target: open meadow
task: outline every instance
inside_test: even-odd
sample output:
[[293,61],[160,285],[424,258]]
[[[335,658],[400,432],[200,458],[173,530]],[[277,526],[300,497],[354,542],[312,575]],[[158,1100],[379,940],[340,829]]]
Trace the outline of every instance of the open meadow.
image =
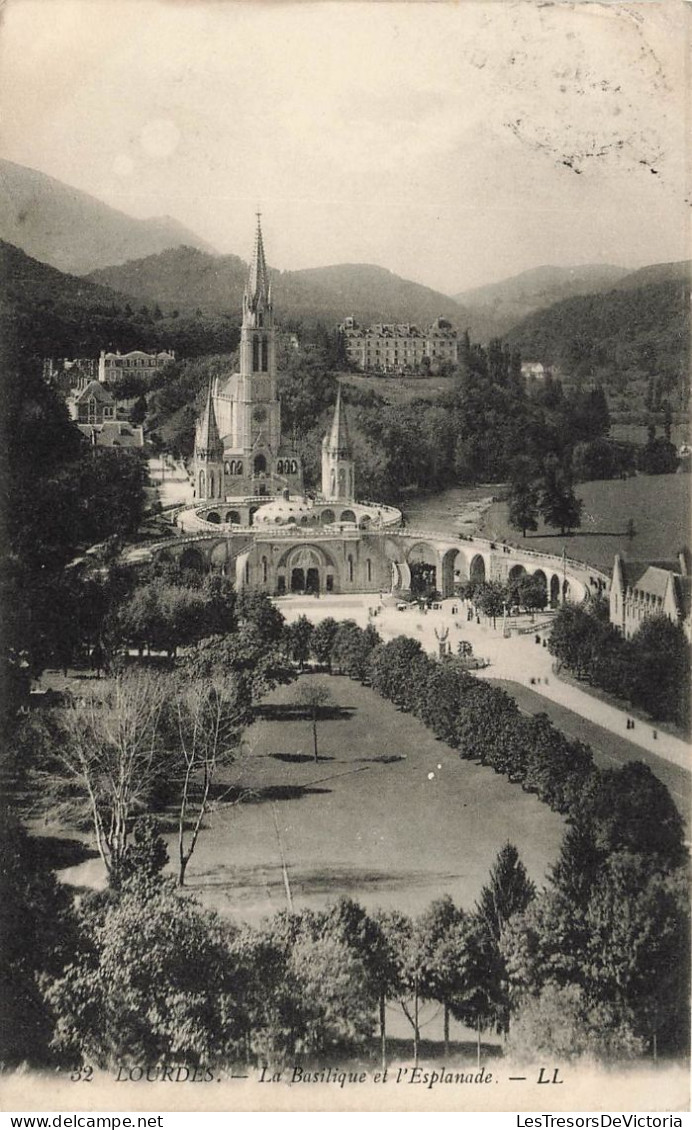
[[[458,753],[439,741],[416,719],[401,712],[368,689],[342,676],[304,675],[301,680],[326,685],[333,700],[318,723],[319,763],[313,761],[311,722],[294,706],[296,684],[276,689],[263,704],[258,721],[245,732],[245,751],[240,765],[218,782],[220,802],[208,819],[188,871],[187,888],[204,902],[234,919],[254,922],[287,906],[280,854],[284,855],[295,907],[322,907],[342,895],[350,895],[369,908],[384,907],[416,914],[445,892],[463,906],[471,909],[500,848],[508,839],[516,845],[532,879],[540,884],[558,853],[564,827],[564,819],[490,769],[460,759]],[[101,882],[101,861],[92,859],[61,873],[70,882],[88,884]],[[173,858],[176,846],[172,835],[168,847]],[[231,803],[241,792],[243,803]]]
[[[478,532],[493,539],[509,541],[540,552],[560,553],[565,545],[568,556],[587,562],[606,571],[612,570],[614,555],[619,552],[629,559],[670,560],[690,541],[690,476],[685,473],[653,476],[640,475],[624,480],[595,481],[576,485],[576,494],[584,503],[581,528],[566,537],[540,523],[537,532],[528,533],[526,539],[509,525],[506,502],[493,503],[483,516]],[[635,535],[628,538],[627,529],[630,520],[634,523]]]

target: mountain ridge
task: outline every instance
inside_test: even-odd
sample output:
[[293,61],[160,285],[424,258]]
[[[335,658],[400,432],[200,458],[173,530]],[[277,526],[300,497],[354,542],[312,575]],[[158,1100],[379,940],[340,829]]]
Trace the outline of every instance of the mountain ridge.
[[96,268],[122,262],[144,253],[155,253],[184,242],[208,251],[209,245],[179,221],[166,215],[141,220],[113,208],[87,193],[38,170],[0,159],[0,237],[31,257],[72,275],[87,274]]

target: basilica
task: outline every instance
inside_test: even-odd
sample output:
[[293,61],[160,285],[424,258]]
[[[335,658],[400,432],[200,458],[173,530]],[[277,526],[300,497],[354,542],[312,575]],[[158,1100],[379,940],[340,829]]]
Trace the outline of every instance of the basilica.
[[[384,551],[383,533],[401,527],[401,512],[390,506],[356,501],[355,464],[339,387],[332,422],[322,443],[321,490],[306,496],[300,455],[282,434],[276,370],[276,335],[270,280],[258,216],[252,260],[243,300],[239,371],[211,382],[196,428],[193,472],[195,503],[178,521],[190,535],[215,534],[211,557],[203,564],[233,575],[239,589],[248,587],[280,595],[287,592],[357,592],[390,589],[392,582],[392,556]],[[187,553],[189,558],[201,552],[191,541]]]

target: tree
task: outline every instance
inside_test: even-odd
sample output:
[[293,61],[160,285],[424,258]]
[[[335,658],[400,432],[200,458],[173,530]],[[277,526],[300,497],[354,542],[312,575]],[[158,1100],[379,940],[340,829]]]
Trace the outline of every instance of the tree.
[[202,910],[192,897],[179,898],[172,883],[160,880],[146,883],[129,880],[116,899],[104,904],[87,902],[81,913],[83,941],[62,976],[45,979],[44,997],[56,1016],[55,1047],[67,1057],[109,1068],[116,1064],[157,1064],[204,1067],[228,1063],[237,1055],[240,1033],[240,1011],[236,1003],[241,990],[229,941],[230,931],[213,912]]
[[121,869],[126,853],[135,816],[145,811],[159,779],[162,765],[161,716],[165,698],[165,681],[140,670],[133,674],[119,675],[112,680],[102,700],[93,694],[87,700],[78,700],[65,707],[60,718],[61,740],[50,742],[45,753],[41,776],[47,788],[47,799],[59,802],[58,810],[73,817],[81,812],[89,818],[99,853],[111,884],[117,886],[121,880]]
[[237,759],[242,727],[250,719],[251,699],[247,683],[231,674],[222,680],[183,681],[179,684],[172,703],[174,756],[180,767],[176,780],[175,801],[177,809],[178,839],[178,885],[184,886],[187,867],[194,852],[205,816],[212,806],[213,788],[218,770],[231,764]]
[[318,751],[317,722],[321,708],[331,701],[331,695],[329,689],[322,685],[309,682],[303,682],[298,686],[296,696],[296,703],[305,708],[310,716],[312,727],[314,758],[316,764],[319,760]]
[[476,914],[493,940],[498,943],[507,923],[513,914],[523,912],[535,896],[535,887],[529,878],[515,846],[508,842],[501,849],[491,869],[489,882],[483,887],[476,906]]
[[528,530],[535,530],[539,527],[537,523],[538,509],[538,492],[535,482],[535,467],[532,459],[526,456],[516,458],[511,468],[510,485],[508,497],[508,516],[510,524],[517,529],[521,529],[524,538]]
[[52,1012],[47,1009],[40,990],[40,978],[47,976],[58,976],[73,957],[77,942],[77,929],[68,889],[54,878],[48,859],[42,860],[38,839],[30,838],[13,812],[4,809],[0,815],[0,901],[2,908],[0,919],[0,994],[3,1016],[0,1026],[0,1059],[7,1067],[27,1063],[39,1066],[49,1062],[54,1023]]
[[331,617],[327,617],[315,626],[311,639],[311,647],[314,658],[321,665],[327,665],[330,675],[332,670],[332,650],[336,634],[339,626],[336,620]]
[[289,653],[293,661],[298,663],[301,672],[310,655],[312,639],[315,630],[313,624],[302,614],[297,620],[290,624],[286,625],[285,631]]
[[540,512],[547,525],[558,528],[562,534],[580,525],[583,502],[576,497],[569,477],[556,460],[553,459],[546,461],[545,473],[539,505]]

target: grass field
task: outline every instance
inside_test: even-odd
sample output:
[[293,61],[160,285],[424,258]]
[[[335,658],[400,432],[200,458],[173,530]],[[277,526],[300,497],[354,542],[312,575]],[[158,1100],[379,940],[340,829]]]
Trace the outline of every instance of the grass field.
[[[507,540],[534,550],[559,554],[566,544],[568,555],[608,571],[612,568],[614,554],[618,552],[631,559],[673,559],[678,550],[690,542],[690,489],[692,481],[688,474],[655,476],[640,475],[626,480],[602,481],[579,484],[575,491],[584,503],[581,529],[566,538],[541,524],[537,532],[528,534],[525,539],[507,523],[507,503],[494,503],[485,514],[478,532],[494,539]],[[626,531],[630,518],[634,523],[636,535],[629,540]]]
[[417,720],[396,710],[370,690],[342,677],[302,676],[327,686],[333,699],[332,717],[319,723],[320,763],[313,762],[311,724],[285,707],[296,697],[295,685],[278,689],[266,702],[264,716],[246,734],[248,753],[237,783],[256,792],[256,801],[219,809],[200,842],[189,871],[189,886],[210,906],[250,921],[286,906],[276,822],[296,905],[319,907],[346,893],[369,907],[386,906],[418,914],[434,898],[446,892],[463,906],[472,907],[499,849],[508,838],[516,844],[532,877],[539,883],[558,854],[564,820],[489,769],[461,761],[455,752],[435,739]]
[[436,400],[442,395],[453,390],[455,383],[454,378],[434,376],[428,378],[416,377],[378,377],[345,373],[340,375],[341,382],[363,391],[372,391],[389,403],[397,405],[405,404],[417,399]]
[[[286,907],[280,850],[284,851],[295,907],[322,907],[344,893],[372,908],[383,906],[417,914],[439,895],[448,893],[460,904],[471,909],[501,846],[507,839],[515,843],[532,878],[540,883],[558,853],[564,826],[563,818],[489,769],[463,761],[416,720],[345,677],[305,675],[329,688],[333,702],[329,717],[318,724],[320,763],[313,762],[311,724],[289,707],[296,694],[295,685],[277,689],[264,704],[263,716],[245,733],[247,752],[238,771],[228,776],[218,790],[249,793],[243,804],[221,803],[209,818],[188,871],[188,889],[205,903],[234,918],[253,922]],[[88,886],[102,881],[100,861],[94,857],[62,873],[67,881]]]

